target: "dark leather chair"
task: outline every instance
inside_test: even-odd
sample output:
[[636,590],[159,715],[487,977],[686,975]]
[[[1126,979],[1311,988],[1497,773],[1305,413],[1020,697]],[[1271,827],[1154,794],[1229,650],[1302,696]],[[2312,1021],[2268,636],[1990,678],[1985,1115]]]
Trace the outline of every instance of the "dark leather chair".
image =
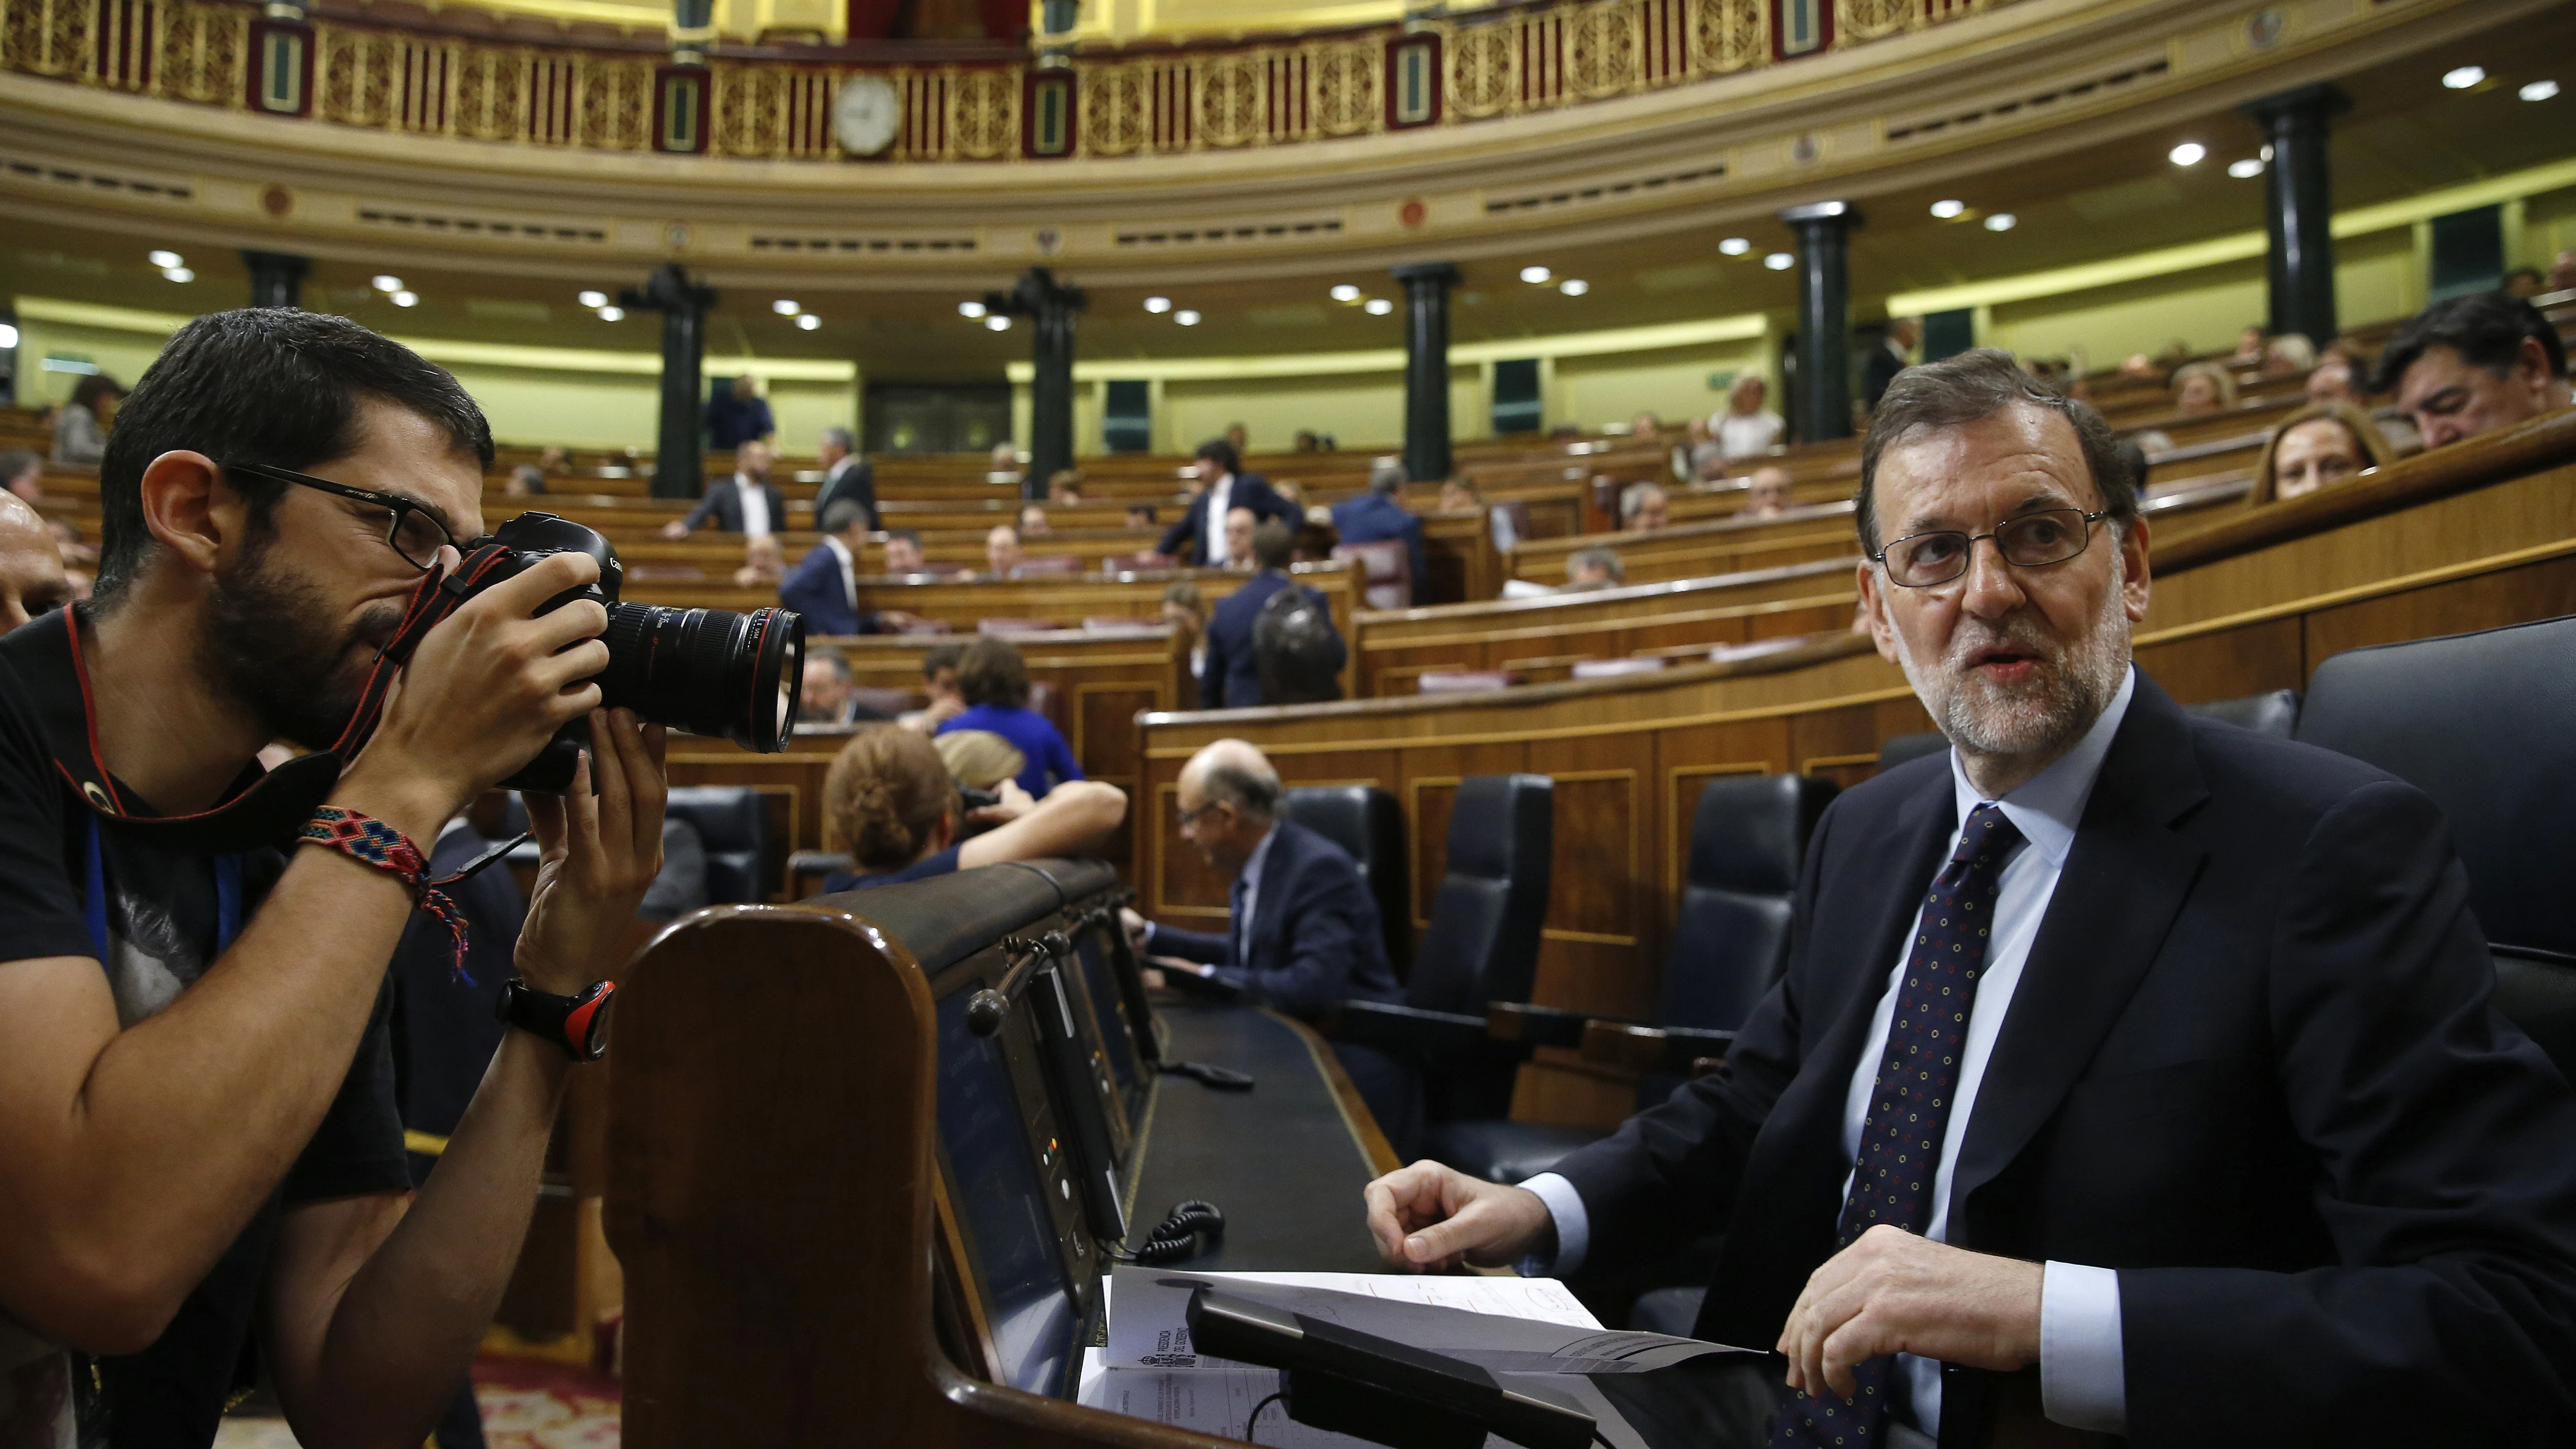
[[698,831],[706,853],[706,883],[709,904],[754,903],[764,899],[765,812],[759,792],[745,786],[702,786],[670,788],[666,814],[686,821]]
[[1367,785],[1294,787],[1285,792],[1285,813],[1290,820],[1324,836],[1351,854],[1377,906],[1383,925],[1389,959],[1401,980],[1409,974],[1412,940],[1406,835],[1400,805],[1393,795]]
[[2329,658],[2314,672],[2294,737],[2365,760],[2425,790],[2442,807],[2469,881],[2470,904],[2497,960],[2496,1009],[2530,1033],[2572,1077],[2576,1077],[2576,889],[2576,812],[2569,811],[2565,788],[2576,772],[2576,616],[2470,634],[2351,651]]
[[2293,738],[2301,707],[2301,695],[2295,690],[2282,689],[2240,698],[2186,706],[2188,712],[2279,738]]
[[1935,731],[1891,736],[1882,745],[1877,768],[1880,774],[1918,758],[1948,749],[1948,740],[1942,733]]

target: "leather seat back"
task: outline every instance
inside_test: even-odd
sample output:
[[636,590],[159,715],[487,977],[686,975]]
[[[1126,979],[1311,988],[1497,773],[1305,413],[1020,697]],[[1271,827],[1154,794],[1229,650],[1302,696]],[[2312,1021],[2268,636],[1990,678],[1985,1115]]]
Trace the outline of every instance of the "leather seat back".
[[1877,771],[1883,773],[1920,757],[1948,750],[1948,740],[1941,732],[1934,731],[1891,736],[1884,741],[1878,758]]
[[1389,959],[1402,979],[1411,959],[1412,931],[1406,838],[1400,805],[1390,793],[1367,785],[1293,787],[1284,793],[1287,818],[1330,839],[1351,855],[1378,909],[1386,939]]
[[2186,706],[2190,713],[2224,722],[2278,738],[2293,738],[2301,706],[2301,696],[2297,691],[2284,689],[2239,698]]
[[669,790],[667,815],[687,821],[699,834],[706,853],[706,885],[710,904],[745,903],[761,901],[766,830],[764,806],[757,790],[743,786],[675,787]]
[[[1552,879],[1553,781],[1542,774],[1468,777],[1458,785],[1448,825],[1445,873],[1435,895],[1407,984],[1407,1003],[1418,1008],[1482,1015],[1490,1001],[1528,1002]],[[1424,1079],[1424,1108],[1429,1121],[1506,1117],[1509,1110],[1514,1070],[1509,1064],[1456,1063],[1431,1072]]]
[[1736,1030],[1786,967],[1791,904],[1808,839],[1818,818],[1839,790],[1830,781],[1796,774],[1715,778],[1703,788],[1694,814],[1686,880],[1663,971],[1659,1018],[1662,1025]]

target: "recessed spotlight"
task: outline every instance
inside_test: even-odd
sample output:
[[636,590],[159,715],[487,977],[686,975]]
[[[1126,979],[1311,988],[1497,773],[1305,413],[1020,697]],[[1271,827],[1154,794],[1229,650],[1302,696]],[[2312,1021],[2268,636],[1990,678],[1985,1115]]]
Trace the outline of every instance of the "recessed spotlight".
[[2184,142],[2172,148],[2169,152],[2169,159],[2173,164],[2186,167],[2195,165],[2207,156],[2207,148],[2199,142]]
[[1383,316],[1392,312],[1395,304],[1388,298],[1371,298],[1364,305],[1364,309],[1369,315]]
[[1347,283],[1334,285],[1330,290],[1330,296],[1337,302],[1350,303],[1360,300],[1361,290],[1356,285]]
[[1742,256],[1749,252],[1752,245],[1748,239],[1740,237],[1729,237],[1718,243],[1721,253],[1728,256]]
[[18,329],[12,324],[0,323],[0,350],[14,349],[19,345],[20,335]]
[[621,321],[626,314],[620,306],[610,305],[598,308],[596,314],[602,321],[615,322]]
[[772,302],[773,313],[784,316],[793,316],[798,314],[802,309],[796,301],[785,299],[779,299]]
[[983,301],[970,300],[957,303],[958,315],[970,319],[983,318],[987,312],[987,306]]
[[1763,263],[1765,267],[1775,271],[1788,269],[1795,265],[1796,258],[1793,254],[1786,252],[1775,252],[1764,256]]
[[1587,280],[1569,278],[1558,283],[1558,290],[1564,295],[1571,297],[1578,297],[1586,294],[1590,288]]
[[984,324],[989,330],[997,332],[1009,330],[1011,323],[1009,316],[1002,314],[989,314],[984,319]]
[[383,274],[379,274],[372,279],[371,285],[376,291],[389,294],[396,293],[404,290],[404,284],[399,277]]
[[1537,284],[1545,284],[1553,278],[1550,269],[1542,265],[1530,265],[1522,268],[1519,273],[1520,279],[1526,283]]
[[608,305],[608,299],[605,293],[597,290],[586,290],[578,294],[578,302],[586,308],[599,309]]
[[184,260],[181,255],[173,251],[162,249],[149,252],[147,258],[154,267],[166,269],[184,266]]
[[1960,216],[1966,209],[1964,202],[1956,199],[1943,199],[1933,203],[1929,209],[1932,216],[1939,219],[1948,220]]
[[2245,179],[2260,175],[2264,170],[2264,162],[2257,158],[2241,158],[2229,164],[2226,171],[2232,178]]
[[821,324],[821,319],[813,314],[807,313],[799,315],[796,319],[796,325],[802,330],[816,330]]
[[398,307],[409,308],[417,304],[419,299],[416,293],[408,290],[397,290],[390,295],[389,300]]
[[165,267],[161,274],[169,281],[182,284],[192,282],[195,275],[192,270],[183,266]]
[[1159,296],[1152,296],[1145,299],[1143,303],[1144,309],[1151,314],[1161,315],[1171,311],[1173,305],[1170,298]]
[[1197,326],[1201,320],[1201,314],[1195,310],[1183,309],[1173,314],[1173,319],[1179,326]]
[[2464,90],[2478,85],[2486,79],[2486,72],[2479,66],[2469,65],[2455,68],[2442,75],[2441,82],[2447,89]]
[[2521,99],[2527,102],[2535,102],[2544,101],[2556,97],[2560,91],[2559,83],[2552,79],[2543,79],[2528,83],[2519,89],[2518,94]]
[[2001,232],[2013,229],[2017,224],[2017,216],[2007,211],[1986,216],[1983,225],[1990,231]]

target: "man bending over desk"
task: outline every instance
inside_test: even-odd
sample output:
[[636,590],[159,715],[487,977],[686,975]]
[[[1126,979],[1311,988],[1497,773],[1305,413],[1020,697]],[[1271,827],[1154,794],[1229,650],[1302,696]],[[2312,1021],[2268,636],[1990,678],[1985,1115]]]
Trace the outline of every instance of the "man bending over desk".
[[1861,456],[1858,589],[1869,630],[1954,745],[1845,792],[1818,823],[1795,900],[1790,965],[1741,1030],[1725,1066],[1517,1188],[1417,1162],[1366,1189],[1368,1220],[1386,1258],[1416,1270],[1537,1257],[1557,1271],[1633,1262],[1720,1225],[1726,1232],[1698,1335],[1785,1355],[1767,1428],[1738,1425],[1732,1442],[1786,1445],[1983,1444],[1998,1427],[2117,1434],[2143,1445],[2566,1444],[2576,1439],[2576,1094],[2534,1045],[2489,1008],[2494,971],[2438,810],[2420,791],[2351,759],[2187,715],[2131,662],[2131,628],[2148,609],[2148,529],[2100,415],[2031,381],[2003,353],[1982,349],[1899,374],[1876,413]]

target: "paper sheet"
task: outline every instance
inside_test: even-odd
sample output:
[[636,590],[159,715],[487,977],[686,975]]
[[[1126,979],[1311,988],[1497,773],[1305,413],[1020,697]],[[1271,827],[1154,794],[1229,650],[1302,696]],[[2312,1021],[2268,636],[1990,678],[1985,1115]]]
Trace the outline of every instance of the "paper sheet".
[[[1111,1277],[1107,1366],[1114,1368],[1188,1368],[1201,1361],[1189,1348],[1185,1314],[1191,1290],[1200,1283],[1254,1285],[1346,1293],[1398,1303],[1458,1309],[1466,1312],[1599,1331],[1601,1324],[1557,1279],[1495,1276],[1322,1273],[1201,1273],[1120,1265]],[[1320,1306],[1320,1313],[1333,1317],[1330,1306]],[[1313,1311],[1301,1303],[1297,1311]]]

